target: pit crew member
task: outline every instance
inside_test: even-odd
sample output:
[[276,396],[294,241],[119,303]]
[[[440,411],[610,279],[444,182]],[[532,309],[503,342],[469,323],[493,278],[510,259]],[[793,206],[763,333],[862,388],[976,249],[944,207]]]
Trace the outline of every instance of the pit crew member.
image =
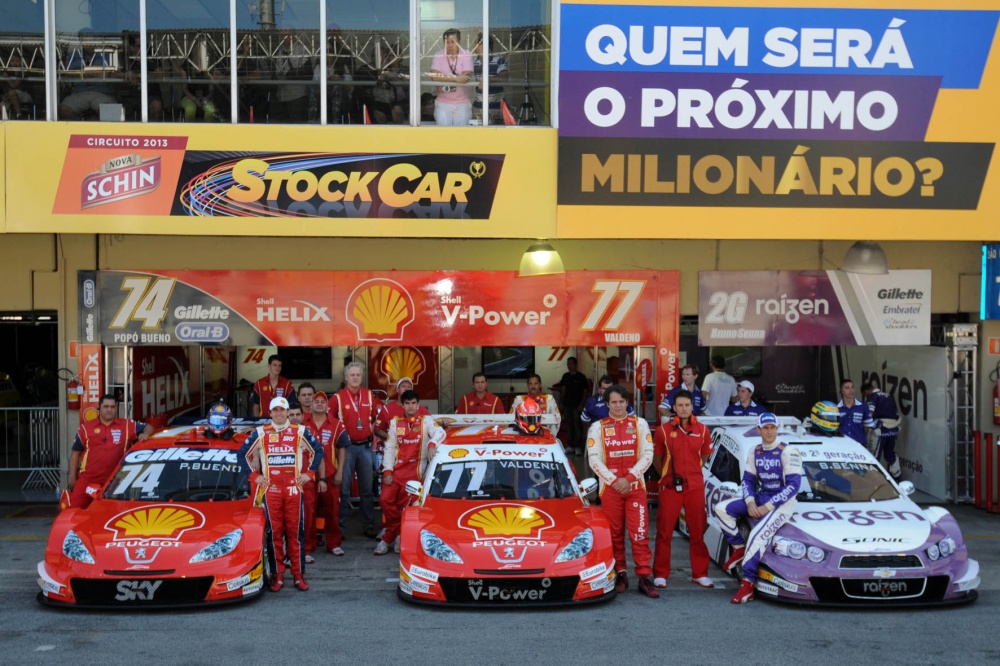
[[644,474],[653,459],[653,441],[645,420],[627,414],[627,391],[619,385],[614,385],[605,391],[605,400],[609,409],[609,416],[592,424],[588,432],[588,459],[591,467],[599,479],[602,508],[607,517],[611,532],[616,571],[616,590],[623,593],[628,586],[625,540],[626,528],[630,539],[639,592],[651,598],[658,598],[659,594],[650,578],[652,556],[647,538],[648,512]]
[[697,365],[689,364],[681,367],[681,374],[682,384],[672,389],[664,398],[658,406],[658,411],[661,423],[667,422],[672,414],[673,400],[679,390],[688,390],[692,395],[693,406],[695,415],[703,414],[706,403],[706,394],[695,384],[700,372]]
[[[319,541],[316,525],[317,506],[322,507],[324,518],[324,538],[326,551],[336,556],[343,556],[345,553],[342,546],[343,537],[339,521],[341,482],[340,472],[350,441],[345,428],[341,422],[329,414],[328,398],[325,392],[319,391],[312,396],[311,411],[304,419],[303,423],[323,447],[324,455],[319,468],[319,474],[316,484],[317,495],[313,502],[310,519],[307,506],[306,543],[306,558],[307,564]],[[312,499],[306,496],[307,502]]]
[[256,381],[250,396],[250,401],[253,407],[253,417],[261,417],[261,404],[269,404],[274,397],[284,397],[290,400],[294,391],[291,381],[280,374],[282,369],[282,360],[278,355],[274,354],[268,357],[268,374]]
[[[581,420],[589,429],[589,424],[600,420],[609,416],[609,411],[604,398],[604,392],[616,382],[610,375],[604,375],[600,378],[597,392],[586,400],[581,415]],[[635,411],[630,403],[627,407],[627,414],[631,416],[635,416]]]
[[384,405],[369,389],[361,386],[363,367],[359,362],[352,362],[345,366],[344,375],[345,387],[336,393],[330,401],[330,411],[346,428],[351,444],[346,450],[343,465],[339,470],[342,474],[340,513],[340,530],[345,531],[348,512],[350,508],[349,497],[353,477],[357,473],[364,535],[374,539],[377,533],[374,527],[374,452],[372,448],[373,436],[385,440],[388,436],[384,429],[387,424]]
[[689,531],[689,547],[692,570],[691,581],[704,588],[711,588],[715,586],[708,576],[710,557],[704,538],[707,525],[705,490],[702,468],[712,451],[712,439],[708,428],[694,417],[691,393],[681,389],[674,398],[674,416],[665,424],[660,425],[654,433],[654,448],[653,467],[660,471],[655,558],[653,568],[654,586],[664,588],[670,574],[672,533],[683,508]]
[[725,412],[725,416],[758,416],[767,410],[753,401],[753,396],[755,388],[753,383],[747,380],[741,380],[737,386],[737,401],[729,406]]
[[[761,557],[777,530],[789,520],[795,505],[802,472],[801,454],[796,448],[777,441],[778,421],[774,414],[766,412],[758,417],[758,429],[763,441],[753,449],[747,459],[739,497],[719,503],[715,509],[722,530],[734,551],[722,568],[727,571],[742,561],[743,580],[731,601],[734,605],[745,603],[754,598],[754,585],[758,578],[758,566]],[[748,517],[752,526],[747,543],[743,539],[737,523],[740,517]]]
[[401,514],[409,502],[409,496],[404,489],[407,481],[423,479],[428,461],[434,456],[437,446],[445,440],[446,432],[428,415],[421,415],[419,397],[414,390],[406,390],[401,397],[404,412],[402,416],[393,417],[389,425],[383,461],[382,488],[380,503],[384,520],[385,532],[373,551],[376,556],[387,554],[391,543],[395,552],[399,552],[398,540],[400,531]]
[[501,399],[487,390],[488,382],[487,378],[483,372],[478,372],[473,375],[473,384],[474,390],[464,395],[460,400],[456,408],[456,414],[503,414],[505,410]]
[[155,431],[153,427],[140,421],[116,417],[118,406],[117,399],[109,393],[101,396],[99,404],[99,416],[97,420],[81,423],[72,445],[67,486],[70,491],[70,506],[84,508],[91,504],[104,484],[114,472],[128,448],[136,441],[146,441]]
[[554,436],[558,437],[561,421],[561,415],[555,399],[551,394],[542,393],[542,380],[538,374],[531,374],[527,380],[527,386],[528,390],[527,394],[517,396],[514,400],[511,406],[510,413],[514,415],[519,404],[529,397],[532,398],[544,414],[553,415],[556,417],[556,423],[547,427]]
[[863,446],[867,446],[868,434],[869,430],[875,426],[869,406],[855,399],[855,387],[853,381],[845,378],[841,383],[841,400],[837,405],[841,415],[840,419],[839,430],[841,434],[855,440]]
[[896,444],[900,430],[900,415],[893,397],[868,382],[861,387],[865,402],[871,413],[875,428],[871,433],[877,438],[873,453],[877,459],[883,457],[890,473],[897,482],[902,479],[900,465],[895,450]]
[[[295,587],[301,591],[310,589],[304,577],[304,548],[303,485],[308,481],[313,480],[324,455],[322,447],[304,426],[291,424],[288,420],[288,399],[276,396],[270,401],[271,424],[258,427],[247,437],[237,457],[250,482],[263,490],[263,504],[269,527],[269,555],[271,568],[275,575],[270,588],[274,593],[280,591],[284,583],[286,544]],[[303,472],[304,460],[309,460],[308,468]]]
[[[413,390],[414,386],[412,380],[408,377],[403,377],[396,383],[396,400],[390,403],[385,406],[387,420],[397,417],[402,417],[405,411],[402,402],[402,395],[408,391]],[[421,404],[418,409],[418,414],[422,416],[429,416],[430,412]]]

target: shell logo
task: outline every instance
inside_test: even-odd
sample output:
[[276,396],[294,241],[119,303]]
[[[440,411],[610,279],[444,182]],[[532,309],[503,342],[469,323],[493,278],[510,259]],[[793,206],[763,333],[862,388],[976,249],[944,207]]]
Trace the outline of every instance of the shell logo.
[[90,406],[85,408],[82,415],[83,421],[86,422],[93,421],[99,418],[99,411],[94,407]]
[[464,458],[468,455],[469,451],[466,449],[459,448],[453,450],[448,453],[449,457],[455,459],[459,459]]
[[473,531],[477,539],[485,539],[489,537],[521,537],[540,538],[542,531],[553,526],[555,522],[550,515],[533,507],[525,505],[504,503],[488,505],[467,511],[458,520],[458,526]]
[[411,378],[415,387],[419,382],[419,378],[426,369],[426,362],[421,352],[413,347],[393,347],[382,358],[381,366],[383,373],[390,381],[390,385],[395,385],[396,382],[405,377]]
[[356,328],[358,341],[397,341],[403,338],[405,327],[415,319],[415,309],[413,299],[405,288],[397,282],[383,278],[375,278],[359,284],[347,299],[345,318]]
[[110,519],[104,528],[115,532],[114,540],[160,538],[176,540],[187,530],[201,528],[205,523],[205,517],[200,511],[187,507],[172,505],[155,505],[126,511]]

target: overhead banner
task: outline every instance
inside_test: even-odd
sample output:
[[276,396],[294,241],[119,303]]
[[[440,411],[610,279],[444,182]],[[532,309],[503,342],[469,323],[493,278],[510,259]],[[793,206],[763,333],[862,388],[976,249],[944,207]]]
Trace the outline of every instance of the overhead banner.
[[[879,239],[1000,239],[995,220],[1000,208],[1000,177],[990,168],[1000,128],[993,119],[1000,99],[1000,63],[990,59],[1000,14],[1000,2],[933,2],[913,0],[903,9],[857,9],[855,3],[778,2],[778,7],[724,6],[696,1],[562,2],[560,52],[559,237],[630,237],[639,228],[647,238],[814,238],[857,239],[880,233]],[[626,215],[633,224],[609,229],[608,218]],[[945,209],[963,221],[957,228],[940,222]],[[809,224],[803,224],[801,209],[809,209]]]
[[663,345],[675,351],[677,342],[679,275],[676,271],[579,271],[560,275],[520,278],[514,271],[410,271],[388,272],[346,271],[82,271],[80,275],[81,341],[114,345],[178,345],[297,346],[376,345],[380,346],[583,345]]
[[531,131],[532,142],[510,141],[511,130],[493,129],[335,127],[234,125],[160,124],[19,123],[1,129],[6,135],[6,161],[22,166],[6,175],[7,232],[119,233],[198,235],[461,237],[553,237],[555,233],[555,130]]
[[856,274],[839,271],[715,271],[699,273],[699,346],[733,345],[737,346],[926,345],[930,344],[931,270],[899,270],[883,275]]

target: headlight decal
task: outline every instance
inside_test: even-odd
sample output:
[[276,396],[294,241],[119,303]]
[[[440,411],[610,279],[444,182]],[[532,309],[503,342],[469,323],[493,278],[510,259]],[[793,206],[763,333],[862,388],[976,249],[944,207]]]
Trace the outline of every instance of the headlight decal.
[[62,545],[62,551],[65,556],[73,560],[88,564],[95,564],[94,557],[85,546],[79,536],[72,530],[68,530]]
[[583,557],[593,549],[594,536],[591,528],[586,528],[571,541],[559,554],[554,561],[557,563],[568,562]]
[[241,540],[242,536],[242,529],[237,528],[204,548],[192,557],[189,562],[193,564],[209,561],[226,555],[232,552],[237,547]]
[[460,556],[449,546],[436,535],[428,530],[422,530],[420,534],[420,539],[421,545],[425,553],[431,558],[446,562],[460,564],[464,563]]

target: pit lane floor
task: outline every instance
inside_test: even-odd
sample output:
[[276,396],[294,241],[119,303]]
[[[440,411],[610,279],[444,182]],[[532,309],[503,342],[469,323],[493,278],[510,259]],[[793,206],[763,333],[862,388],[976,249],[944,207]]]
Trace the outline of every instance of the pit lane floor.
[[574,609],[481,612],[416,607],[396,599],[397,556],[373,557],[374,541],[360,535],[356,513],[352,516],[344,558],[321,553],[306,572],[312,589],[304,594],[290,587],[249,604],[209,610],[151,613],[61,612],[43,608],[36,601],[35,565],[42,557],[54,505],[0,505],[0,664],[252,664],[323,660],[335,664],[432,663],[436,664],[697,664],[741,663],[758,664],[841,664],[860,659],[879,664],[982,664],[1000,661],[1000,643],[995,628],[1000,609],[1000,517],[965,506],[948,506],[962,527],[971,555],[981,562],[982,584],[978,602],[954,608],[884,611],[802,609],[758,601],[741,607],[728,604],[736,584],[714,565],[709,574],[719,585],[712,591],[691,585],[686,538],[674,534],[671,584],[659,601],[643,598],[632,588],[608,604]]

